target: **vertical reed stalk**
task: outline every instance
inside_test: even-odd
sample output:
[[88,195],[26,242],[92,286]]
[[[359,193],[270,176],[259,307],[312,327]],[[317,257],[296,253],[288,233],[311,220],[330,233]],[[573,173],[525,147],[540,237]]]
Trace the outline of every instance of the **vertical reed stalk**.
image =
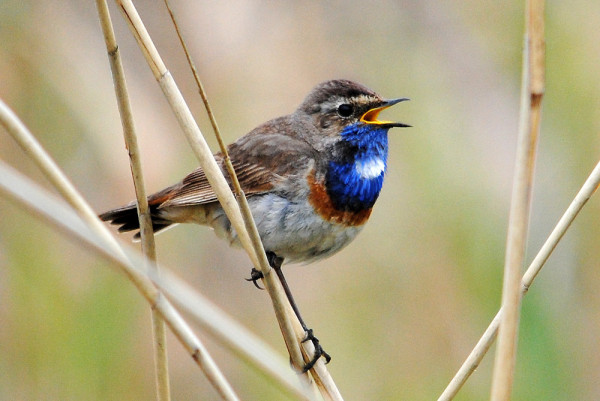
[[544,91],[544,0],[526,0],[526,23],[523,60],[523,73],[520,122],[515,173],[508,228],[502,299],[502,310],[492,382],[491,401],[508,401],[512,390],[516,357],[521,294],[520,287],[521,274],[524,258],[528,231],[534,168],[541,115],[541,103]]
[[[136,195],[142,247],[142,251],[147,261],[156,261],[156,253],[152,223],[147,200],[140,155],[132,112],[123,67],[106,0],[97,0],[96,3],[106,45],[110,65],[114,83],[115,91],[123,129],[123,133],[130,160],[130,166]],[[170,390],[166,333],[166,326],[164,321],[156,310],[151,310],[152,327],[154,347],[155,373],[157,396],[158,401],[170,401]],[[158,265],[152,263],[148,263],[148,269]]]

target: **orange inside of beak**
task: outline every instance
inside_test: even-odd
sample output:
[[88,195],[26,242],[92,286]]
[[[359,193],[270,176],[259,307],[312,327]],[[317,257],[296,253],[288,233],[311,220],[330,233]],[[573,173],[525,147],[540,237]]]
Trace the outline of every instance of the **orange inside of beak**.
[[389,105],[384,105],[367,111],[361,118],[360,121],[367,124],[391,124],[394,122],[390,121],[381,121],[377,119],[381,111],[391,106]]

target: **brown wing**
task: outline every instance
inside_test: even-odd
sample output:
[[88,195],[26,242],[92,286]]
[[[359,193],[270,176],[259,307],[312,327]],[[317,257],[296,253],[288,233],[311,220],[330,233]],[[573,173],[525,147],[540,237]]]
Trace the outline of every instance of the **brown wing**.
[[[270,122],[267,130],[264,126],[256,129],[229,146],[228,151],[242,189],[247,196],[268,192],[284,180],[289,174],[302,168],[313,154],[314,150],[304,141],[280,133],[279,129],[285,129],[277,119]],[[187,176],[182,182],[150,196],[149,203],[160,207],[187,206],[216,202],[217,198],[210,185],[203,170],[198,168]],[[225,170],[222,154],[216,154],[215,158],[229,182],[229,177]]]

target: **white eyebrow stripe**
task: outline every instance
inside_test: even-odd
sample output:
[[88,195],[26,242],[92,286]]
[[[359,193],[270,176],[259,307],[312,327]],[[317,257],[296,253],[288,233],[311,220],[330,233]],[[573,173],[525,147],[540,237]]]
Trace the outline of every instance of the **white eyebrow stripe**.
[[375,97],[370,95],[361,95],[351,98],[339,96],[333,97],[328,100],[321,103],[321,109],[326,111],[331,110],[335,110],[342,104],[359,104],[357,105],[366,104],[370,104],[379,100]]
[[381,175],[385,170],[385,165],[384,161],[380,158],[371,158],[366,160],[360,160],[355,163],[355,170],[362,178],[367,179],[372,179],[377,177]]

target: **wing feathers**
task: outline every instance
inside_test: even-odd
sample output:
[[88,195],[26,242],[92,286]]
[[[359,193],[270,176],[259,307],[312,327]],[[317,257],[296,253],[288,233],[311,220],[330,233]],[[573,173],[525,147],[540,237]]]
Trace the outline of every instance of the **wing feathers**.
[[[242,189],[247,196],[268,192],[284,180],[290,175],[302,170],[314,153],[314,149],[306,142],[297,138],[279,133],[285,128],[281,126],[287,120],[284,118],[271,121],[269,130],[259,127],[229,146],[229,153],[235,170]],[[150,197],[150,203],[161,208],[199,205],[218,201],[210,185],[203,170],[198,168],[187,176],[179,183],[162,191]],[[215,158],[229,183],[230,182],[221,154],[216,154]]]
[[[188,206],[208,203],[217,201],[216,195],[212,189],[202,169],[198,168],[184,179],[181,183],[171,188],[165,199],[161,200],[159,208],[175,206]],[[241,165],[234,164],[234,168],[241,186],[246,195],[252,195],[266,192],[273,188],[274,183],[282,179],[277,175],[260,166],[247,164]],[[228,175],[225,171],[226,180],[230,182]]]

